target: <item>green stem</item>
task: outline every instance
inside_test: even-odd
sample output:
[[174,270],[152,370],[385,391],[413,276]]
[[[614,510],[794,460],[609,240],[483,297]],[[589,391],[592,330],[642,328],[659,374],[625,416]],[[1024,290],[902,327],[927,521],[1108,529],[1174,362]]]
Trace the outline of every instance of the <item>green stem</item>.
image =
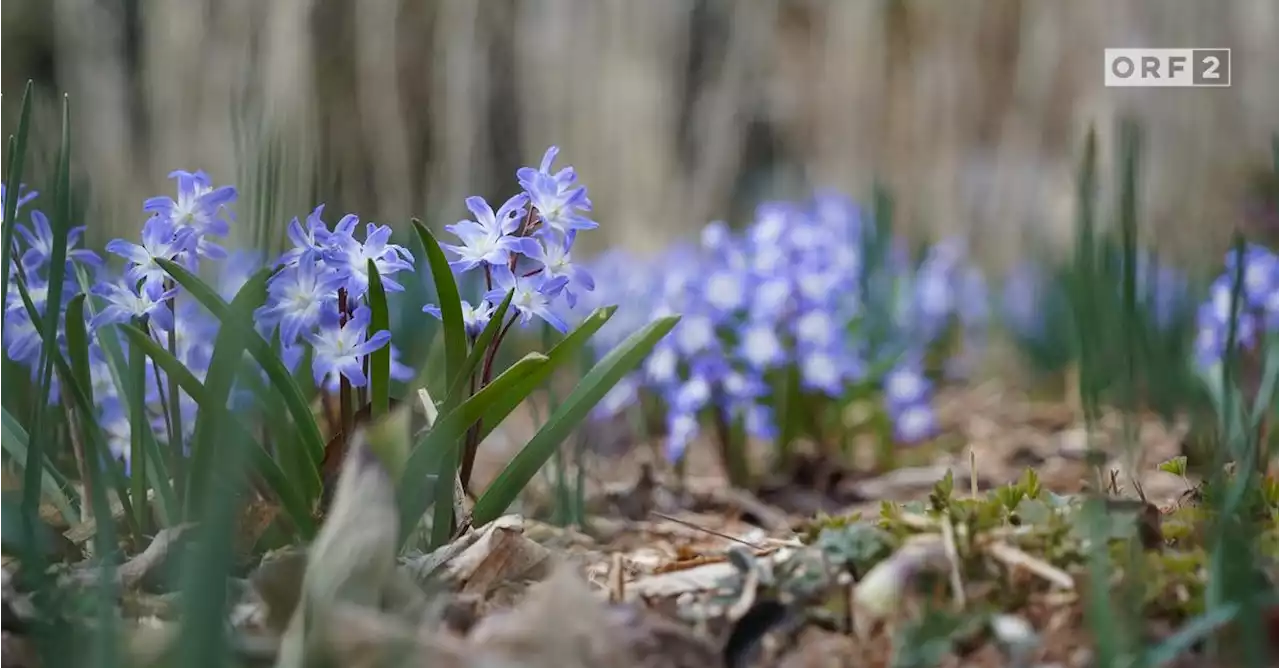
[[[181,390],[176,382],[169,382],[169,420],[168,425],[170,437],[170,471],[178,498],[184,498],[185,478],[184,474],[186,453],[184,451],[182,439],[183,435],[180,394]],[[168,306],[173,324],[168,333],[168,349],[171,355],[177,357],[176,331],[177,327],[176,298],[170,298]],[[174,287],[173,281],[168,279],[164,288],[168,290]],[[163,387],[158,384],[158,388],[163,392]]]

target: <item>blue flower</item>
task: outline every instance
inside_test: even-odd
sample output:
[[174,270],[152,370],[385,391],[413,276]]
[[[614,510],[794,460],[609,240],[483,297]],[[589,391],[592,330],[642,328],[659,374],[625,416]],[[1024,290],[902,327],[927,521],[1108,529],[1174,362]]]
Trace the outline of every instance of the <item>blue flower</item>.
[[934,411],[928,403],[918,403],[903,407],[900,411],[893,414],[893,431],[895,440],[900,443],[907,444],[917,443],[928,439],[936,434],[937,426]]
[[255,310],[255,319],[270,330],[276,326],[280,328],[281,342],[286,346],[294,344],[300,337],[311,332],[320,322],[323,314],[337,311],[337,290],[346,280],[339,272],[310,262],[303,262],[284,269],[270,280],[267,285],[268,297],[267,303]]
[[682,458],[688,446],[697,435],[699,431],[699,424],[695,415],[676,411],[668,413],[667,422],[667,439],[665,449],[665,455],[669,461],[677,461]]
[[[28,247],[21,257],[22,266],[26,271],[30,272],[43,265],[51,259],[53,252],[53,232],[48,219],[41,211],[33,210],[30,215],[34,231],[21,224],[15,225],[15,230],[26,242]],[[86,227],[80,226],[68,230],[66,258],[70,269],[70,263],[77,262],[95,268],[102,265],[102,259],[91,250],[75,248]]]
[[193,249],[198,256],[217,260],[225,257],[226,251],[209,237],[225,237],[229,231],[228,221],[223,216],[223,208],[233,202],[237,196],[236,188],[229,186],[214,188],[208,175],[202,171],[190,172],[175,169],[168,177],[177,181],[177,200],[166,196],[151,197],[144,202],[143,210],[168,221],[175,231],[188,231],[192,238]]
[[571,234],[562,240],[546,239],[545,244],[524,242],[523,251],[547,278],[566,278],[566,283],[563,292],[570,307],[575,306],[577,298],[573,288],[580,288],[586,291],[594,291],[595,283],[589,272],[581,267],[572,263],[570,251],[575,235]]
[[562,277],[552,278],[539,274],[517,277],[505,266],[495,266],[493,273],[493,280],[496,287],[485,295],[486,300],[493,303],[500,303],[509,291],[514,291],[511,306],[520,316],[521,325],[527,325],[535,316],[562,333],[567,332],[568,328],[567,323],[551,309],[551,300],[564,286],[569,279]]
[[107,251],[126,259],[129,263],[125,276],[131,281],[143,280],[148,288],[160,288],[168,276],[164,269],[155,261],[158,259],[177,260],[191,248],[193,240],[191,230],[187,228],[177,228],[169,217],[153,216],[144,225],[141,237],[142,244],[138,245],[123,239],[116,239],[107,243],[105,247]]
[[1280,288],[1280,262],[1275,254],[1263,247],[1255,244],[1249,244],[1240,254],[1234,250],[1226,255],[1226,274],[1229,283],[1235,279],[1238,271],[1238,262],[1242,258],[1243,266],[1241,283],[1243,298],[1251,308],[1262,309],[1275,302],[1277,292]]
[[[479,335],[487,325],[496,308],[487,301],[480,301],[474,308],[467,300],[461,300],[461,307],[465,330],[468,335],[473,338]],[[423,307],[422,311],[431,315],[442,320],[442,314],[439,305],[429,304]],[[505,292],[503,298],[505,299]]]
[[441,244],[442,248],[457,255],[458,259],[449,264],[455,271],[464,272],[481,265],[504,265],[508,263],[511,253],[538,253],[541,249],[533,238],[511,236],[519,228],[526,213],[527,195],[521,193],[507,200],[496,213],[483,198],[476,196],[466,198],[466,207],[475,215],[475,220],[463,220],[445,227],[447,231],[456,236],[462,241],[461,245]]
[[545,152],[538,170],[526,167],[517,171],[518,182],[528,194],[531,203],[538,213],[545,231],[553,231],[563,237],[574,231],[598,228],[598,223],[584,216],[581,212],[590,212],[592,208],[584,187],[574,185],[577,179],[573,168],[567,167],[554,174],[550,171],[559,149],[553,145]]
[[321,218],[325,206],[321,203],[308,215],[305,229],[295,216],[287,229],[287,237],[294,246],[285,252],[277,262],[281,265],[290,266],[305,262],[316,263],[321,261],[334,250],[330,241],[334,234],[341,236],[350,234],[358,223],[358,217],[353,214],[348,214],[341,219],[336,227],[337,232],[331,232]]
[[919,362],[914,359],[904,359],[883,378],[883,390],[886,401],[890,407],[900,407],[920,403],[926,400],[931,390],[931,384],[923,374]]
[[106,435],[109,452],[117,459],[122,460],[125,466],[126,475],[130,472],[131,456],[131,422],[128,414],[119,400],[113,397],[103,402],[99,417],[99,422]]
[[[22,207],[37,197],[39,193],[37,191],[27,190],[25,184],[20,184],[15,211],[20,211]],[[7,189],[5,184],[0,183],[0,223],[3,223],[3,204],[6,197]]]
[[809,390],[817,390],[830,397],[837,397],[843,394],[847,377],[849,377],[854,369],[851,360],[824,349],[817,349],[802,353],[798,361],[802,388]]
[[375,332],[366,339],[366,331],[371,319],[371,311],[365,306],[358,308],[349,320],[341,326],[333,325],[321,328],[317,333],[307,334],[305,338],[314,347],[312,364],[315,383],[319,386],[325,386],[328,377],[339,375],[348,379],[353,387],[363,387],[369,382],[363,371],[363,357],[389,343],[391,334],[385,330]]
[[404,287],[391,277],[401,271],[413,271],[412,255],[404,246],[388,243],[392,232],[390,227],[367,223],[364,243],[359,242],[349,233],[341,234],[336,231],[329,237],[334,249],[326,260],[347,278],[345,288],[350,299],[358,299],[366,294],[369,282],[368,263],[372,259],[386,292],[404,291]]
[[2,330],[3,345],[5,353],[12,361],[32,367],[37,366],[42,344],[42,337],[37,325],[29,317],[25,308],[7,310],[5,314],[5,323]]
[[787,354],[780,339],[771,323],[751,322],[746,324],[741,333],[741,342],[739,348],[739,355],[750,368],[757,369],[771,368],[782,364],[787,358]]
[[169,331],[173,326],[172,314],[165,302],[177,294],[177,289],[162,291],[148,288],[131,280],[126,280],[125,285],[115,282],[103,282],[94,286],[92,293],[104,298],[108,303],[91,321],[90,329],[96,329],[108,324],[131,322],[134,318],[149,317],[152,324],[162,331]]
[[779,432],[773,409],[769,406],[753,403],[745,406],[742,410],[745,428],[748,434],[755,438],[769,440],[777,438]]

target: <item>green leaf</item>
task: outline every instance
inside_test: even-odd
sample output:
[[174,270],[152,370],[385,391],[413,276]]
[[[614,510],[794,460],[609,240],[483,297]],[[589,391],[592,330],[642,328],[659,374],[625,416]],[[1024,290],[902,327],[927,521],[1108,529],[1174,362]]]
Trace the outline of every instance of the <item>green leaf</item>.
[[[47,282],[46,312],[41,319],[33,319],[33,323],[39,322],[43,342],[38,361],[39,377],[38,392],[30,446],[30,459],[36,462],[43,462],[45,445],[56,443],[56,427],[45,424],[52,393],[54,357],[61,357],[56,342],[66,263],[68,229],[70,225],[70,184],[69,171],[70,149],[70,130],[69,111],[64,97],[62,112],[62,132],[53,193],[54,207],[51,223],[52,235]],[[42,466],[29,466],[24,470],[22,508],[24,534],[30,538],[38,522],[38,512]]]
[[141,330],[130,325],[118,325],[119,329],[148,356],[196,402],[202,413],[210,413],[214,422],[225,429],[226,440],[251,444],[256,447],[249,448],[250,459],[255,469],[280,500],[282,505],[305,538],[314,536],[315,528],[308,503],[275,461],[230,411],[212,400],[204,385],[178,360]]
[[413,219],[412,223],[415,231],[424,248],[426,257],[430,268],[441,312],[441,318],[444,334],[446,377],[452,382],[457,379],[460,370],[467,356],[467,341],[460,298],[455,279],[447,260],[437,241],[426,226],[419,219]]
[[[25,430],[8,411],[0,408],[0,444],[11,459],[25,470],[28,456],[28,436]],[[47,459],[43,462],[44,468],[40,489],[70,525],[76,525],[80,520],[64,491],[67,487],[66,480]]]
[[20,185],[23,172],[31,112],[33,82],[28,79],[23,93],[16,135],[10,138],[8,156],[8,164],[5,173],[7,177],[5,197],[3,203],[3,229],[0,233],[0,243],[4,244],[0,250],[0,268],[4,268],[3,293],[0,297],[0,304],[8,304],[9,274],[8,269],[10,265]]
[[[135,523],[125,478],[119,462],[110,453],[101,430],[95,421],[89,418],[95,414],[95,407],[88,395],[80,386],[67,362],[63,359],[54,339],[43,339],[43,344],[46,349],[53,351],[52,357],[64,386],[65,390],[71,397],[77,412],[87,417],[81,423],[85,439],[86,457],[93,462],[97,456],[108,469],[106,473],[115,489],[125,515],[127,526],[135,537],[141,536],[139,527]],[[17,284],[18,293],[29,318],[35,321],[40,317],[23,282],[20,280]],[[95,504],[94,509],[95,516],[100,516],[97,509]],[[90,446],[95,454],[91,455],[89,451]]]
[[426,509],[436,484],[452,485],[452,480],[432,480],[431,476],[438,473],[441,464],[458,451],[464,434],[482,415],[491,414],[496,405],[510,405],[513,409],[528,392],[523,390],[529,379],[549,364],[549,357],[532,352],[515,363],[487,386],[449,412],[439,417],[434,426],[415,443],[407,462],[397,490],[401,521],[401,543],[413,531]]
[[[375,419],[384,415],[390,410],[390,345],[388,344],[373,352],[369,356],[371,400],[371,414]],[[367,269],[369,280],[367,297],[371,312],[371,319],[368,331],[370,336],[377,332],[390,330],[387,302],[381,278],[373,259],[369,259]]]
[[632,371],[646,358],[656,344],[669,333],[679,320],[679,316],[668,316],[657,320],[627,338],[597,363],[558,407],[555,412],[532,439],[514,458],[479,498],[473,510],[473,525],[479,527],[495,519],[508,508],[517,496],[588,413],[619,380]]
[[[209,477],[215,469],[213,460],[222,445],[217,439],[221,427],[216,423],[223,418],[214,410],[205,410],[207,406],[225,407],[240,369],[245,347],[243,332],[237,327],[221,327],[218,332],[212,350],[204,386],[204,402],[200,403],[202,410],[198,412],[194,429],[191,464],[188,468],[189,477],[185,484],[184,517],[190,520],[203,516],[199,503],[206,497],[206,490],[211,483]],[[269,269],[263,269],[248,279],[233,299],[229,308],[232,317],[240,321],[251,320],[253,311],[266,300],[266,281],[270,274]]]
[[1233,603],[1227,603],[1204,613],[1190,621],[1174,634],[1166,638],[1158,645],[1147,650],[1146,655],[1140,665],[1156,668],[1174,663],[1186,652],[1233,620],[1240,611],[1240,606]]
[[325,443],[310,407],[296,382],[269,344],[253,330],[251,323],[233,317],[228,306],[215,291],[197,277],[176,263],[158,258],[157,263],[199,302],[217,318],[222,327],[236,327],[245,338],[247,350],[263,369],[277,392],[282,396],[309,455],[318,466],[323,456]]
[[[147,468],[145,464],[148,458],[143,445],[143,435],[152,429],[143,402],[138,401],[131,404],[130,417],[130,461],[133,465],[130,477],[130,492],[134,505],[136,522],[144,533],[148,532],[149,519],[147,495]],[[145,396],[147,363],[140,347],[136,343],[130,347],[130,394],[135,397]]]
[[479,438],[481,442],[502,420],[532,393],[544,384],[554,370],[577,360],[589,339],[609,320],[616,311],[616,305],[597,309],[587,316],[581,324],[546,353],[550,363],[522,381],[514,391],[495,403],[485,415],[480,429]]
[[462,366],[458,371],[457,376],[452,379],[446,395],[446,405],[456,405],[468,390],[468,381],[479,366],[486,353],[487,349],[506,319],[507,312],[515,291],[511,290],[493,313],[485,327],[472,345],[471,350]]

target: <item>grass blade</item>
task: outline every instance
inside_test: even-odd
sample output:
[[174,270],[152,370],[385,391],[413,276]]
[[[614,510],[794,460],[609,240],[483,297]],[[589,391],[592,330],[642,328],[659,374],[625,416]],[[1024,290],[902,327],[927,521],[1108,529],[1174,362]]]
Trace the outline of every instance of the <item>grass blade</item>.
[[670,332],[679,320],[679,316],[668,316],[657,320],[630,336],[599,361],[565,399],[529,443],[518,453],[480,497],[473,510],[473,526],[479,527],[495,519],[508,508],[517,496],[588,413],[618,381],[637,367],[652,350],[655,345]]
[[221,326],[238,328],[245,339],[247,350],[267,375],[276,391],[280,393],[312,460],[318,466],[323,456],[325,443],[310,407],[295,380],[275,353],[270,344],[253,330],[251,322],[234,318],[229,307],[211,287],[179,265],[168,260],[158,259],[157,263],[212,314],[219,321]]
[[[0,409],[0,444],[12,460],[25,470],[28,460],[28,435],[21,425],[7,410]],[[66,521],[71,525],[78,523],[80,518],[73,508],[64,490],[68,488],[66,480],[46,459],[43,463],[44,470],[41,485],[42,491],[55,506]]]
[[589,339],[609,320],[616,311],[616,305],[597,309],[587,316],[581,324],[546,353],[550,363],[521,382],[517,391],[513,392],[494,404],[486,414],[480,428],[480,442],[484,439],[519,403],[547,381],[553,371],[577,360]]
[[438,243],[427,227],[419,219],[412,219],[413,227],[424,248],[425,254],[430,268],[441,313],[441,318],[444,334],[446,376],[451,382],[456,379],[467,355],[467,341],[460,298],[455,278],[444,254]]
[[519,360],[487,386],[446,414],[442,415],[430,430],[415,443],[407,461],[397,491],[401,522],[401,539],[402,543],[417,525],[431,499],[435,484],[453,484],[437,478],[432,484],[430,476],[438,472],[441,464],[459,449],[465,431],[483,415],[491,414],[495,405],[510,405],[514,408],[527,393],[513,399],[512,395],[521,391],[530,378],[546,367],[550,359],[544,355],[532,353]]
[[10,140],[8,162],[5,174],[8,180],[6,185],[3,206],[3,227],[0,240],[0,268],[4,269],[3,293],[0,297],[0,304],[8,304],[9,269],[13,247],[13,236],[16,223],[17,202],[20,195],[19,189],[23,172],[31,112],[33,82],[29,79],[24,88],[16,133]]
[[[231,412],[211,400],[204,385],[178,360],[141,330],[129,325],[120,325],[119,329],[163,370],[184,391],[196,401],[202,413],[211,413],[214,423],[226,423],[225,439],[248,443],[257,446],[249,449],[250,461],[275,494],[304,537],[309,538],[315,534],[315,528],[308,503],[275,461]],[[313,474],[318,479],[318,473],[313,470]]]
[[[52,235],[48,273],[48,288],[43,319],[33,319],[33,323],[39,322],[43,341],[38,362],[40,372],[35,414],[29,450],[31,462],[45,461],[45,445],[56,442],[55,425],[46,425],[47,408],[51,402],[54,360],[60,353],[56,345],[65,270],[70,211],[70,126],[68,106],[63,98],[61,139],[54,187],[54,214],[51,221]],[[41,466],[29,466],[24,470],[22,502],[22,523],[24,542],[33,547],[36,528],[39,524],[38,511],[42,470]],[[39,563],[37,553],[24,554],[24,563]]]
[[[198,504],[204,499],[210,480],[208,476],[215,468],[213,459],[220,445],[216,440],[219,430],[215,423],[220,419],[215,410],[207,409],[197,413],[191,456],[191,464],[188,468],[189,477],[184,487],[183,516],[189,520],[203,516]],[[204,402],[200,407],[213,406],[225,409],[244,356],[244,338],[237,327],[221,327],[215,339],[204,385]],[[266,281],[271,272],[265,269],[258,272],[247,281],[233,299],[229,307],[232,317],[241,320],[251,319],[253,311],[266,300]],[[169,379],[171,387],[174,381]]]
[[[371,403],[371,414],[375,419],[384,415],[390,410],[390,345],[386,345],[369,355]],[[371,320],[368,329],[369,334],[390,329],[389,315],[385,292],[374,260],[370,259],[367,267],[369,282],[367,299],[371,310]]]

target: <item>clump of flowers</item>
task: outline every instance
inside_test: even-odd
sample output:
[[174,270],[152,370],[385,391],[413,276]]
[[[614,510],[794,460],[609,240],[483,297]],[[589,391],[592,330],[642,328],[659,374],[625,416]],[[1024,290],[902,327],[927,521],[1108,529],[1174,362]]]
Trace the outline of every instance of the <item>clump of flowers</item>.
[[[395,408],[393,381],[412,381],[417,372],[401,363],[391,341],[394,297],[416,270],[414,254],[392,240],[392,228],[347,214],[330,225],[323,204],[286,226],[287,249],[264,263],[264,253],[224,247],[234,221],[235,187],[217,186],[205,172],[174,171],[176,194],[145,200],[139,238],[110,240],[106,254],[123,266],[112,271],[96,253],[78,247],[84,230],[30,208],[37,193],[9,194],[20,219],[6,222],[6,235],[15,239],[7,272],[17,289],[5,293],[5,355],[28,368],[42,395],[63,406],[70,429],[53,429],[40,409],[30,427],[48,453],[75,462],[84,488],[100,506],[102,489],[116,485],[131,534],[145,535],[155,520],[164,525],[197,516],[210,502],[213,477],[226,475],[213,452],[229,441],[242,446],[253,492],[279,504],[299,534],[313,536],[339,461],[365,415],[379,421]],[[587,193],[572,167],[553,168],[559,150],[552,146],[537,166],[517,170],[520,191],[495,209],[482,197],[466,198],[471,218],[446,227],[458,242],[440,245],[418,220],[411,225],[424,249],[440,304],[422,308],[443,320],[447,378],[442,388],[427,378],[441,417],[415,435],[403,456],[386,461],[388,472],[411,481],[453,477],[437,467],[444,450],[461,443],[457,474],[465,487],[478,441],[587,344],[593,331],[611,318],[612,309],[597,311],[588,328],[568,333],[573,311],[596,288],[592,275],[572,260],[577,234],[597,227]],[[679,320],[674,316],[643,324],[597,372],[582,378],[577,398],[539,431],[497,484],[479,496],[471,520],[476,527],[499,516],[581,419]],[[559,355],[530,354],[506,369],[498,369],[497,352],[513,326],[534,323],[567,334]],[[397,490],[405,527],[416,527],[431,500],[410,483]],[[436,503],[430,537],[437,546],[448,540],[457,525],[452,503]],[[484,287],[464,302],[452,274]],[[69,195],[60,176],[56,201]],[[59,508],[71,517],[71,500]],[[454,489],[442,483],[436,496]]]
[[[930,438],[937,429],[931,405],[932,381],[926,376],[925,355],[956,316],[973,325],[985,319],[982,279],[963,263],[963,247],[952,244],[935,247],[918,267],[910,263],[901,243],[872,221],[853,201],[825,192],[809,203],[771,202],[761,205],[750,227],[738,234],[721,221],[707,225],[697,246],[679,245],[650,263],[604,257],[595,271],[609,275],[607,300],[625,305],[630,312],[614,320],[615,337],[624,333],[628,322],[671,312],[684,314],[671,336],[660,343],[636,375],[618,387],[599,407],[603,415],[627,408],[643,390],[659,397],[666,412],[666,455],[678,461],[707,421],[714,425],[721,441],[737,426],[754,438],[769,440],[794,438],[803,414],[843,424],[842,406],[871,391],[881,391],[893,441],[909,444]],[[821,441],[832,434],[814,433],[806,424],[802,429]]]
[[[1233,327],[1235,337],[1232,343],[1242,349],[1249,350],[1256,348],[1263,339],[1274,347],[1280,308],[1280,264],[1275,253],[1261,246],[1250,244],[1239,250],[1233,250],[1226,255],[1224,272],[1210,284],[1208,297],[1197,310],[1195,347],[1196,361],[1201,368],[1209,369],[1217,366],[1223,359]],[[1233,290],[1238,276],[1240,277],[1238,294]]]
[[[570,328],[565,316],[576,306],[581,296],[595,290],[593,275],[573,261],[572,251],[579,232],[598,228],[598,223],[588,217],[593,207],[572,166],[552,171],[560,149],[553,145],[545,152],[538,168],[526,167],[517,170],[517,179],[522,191],[504,201],[495,211],[486,199],[475,195],[465,200],[472,217],[444,227],[461,243],[440,245],[452,258],[449,263],[454,273],[465,281],[479,276],[484,288],[471,299],[463,298],[461,304],[466,333],[471,346],[494,317],[500,304],[510,295],[510,318],[498,327],[485,352],[483,364],[472,384],[478,390],[493,381],[496,355],[511,328],[518,322],[524,327],[537,320],[563,334]],[[468,434],[460,472],[462,483],[467,485],[480,433],[474,428]],[[422,310],[438,318],[443,316],[439,305],[427,304]]]

